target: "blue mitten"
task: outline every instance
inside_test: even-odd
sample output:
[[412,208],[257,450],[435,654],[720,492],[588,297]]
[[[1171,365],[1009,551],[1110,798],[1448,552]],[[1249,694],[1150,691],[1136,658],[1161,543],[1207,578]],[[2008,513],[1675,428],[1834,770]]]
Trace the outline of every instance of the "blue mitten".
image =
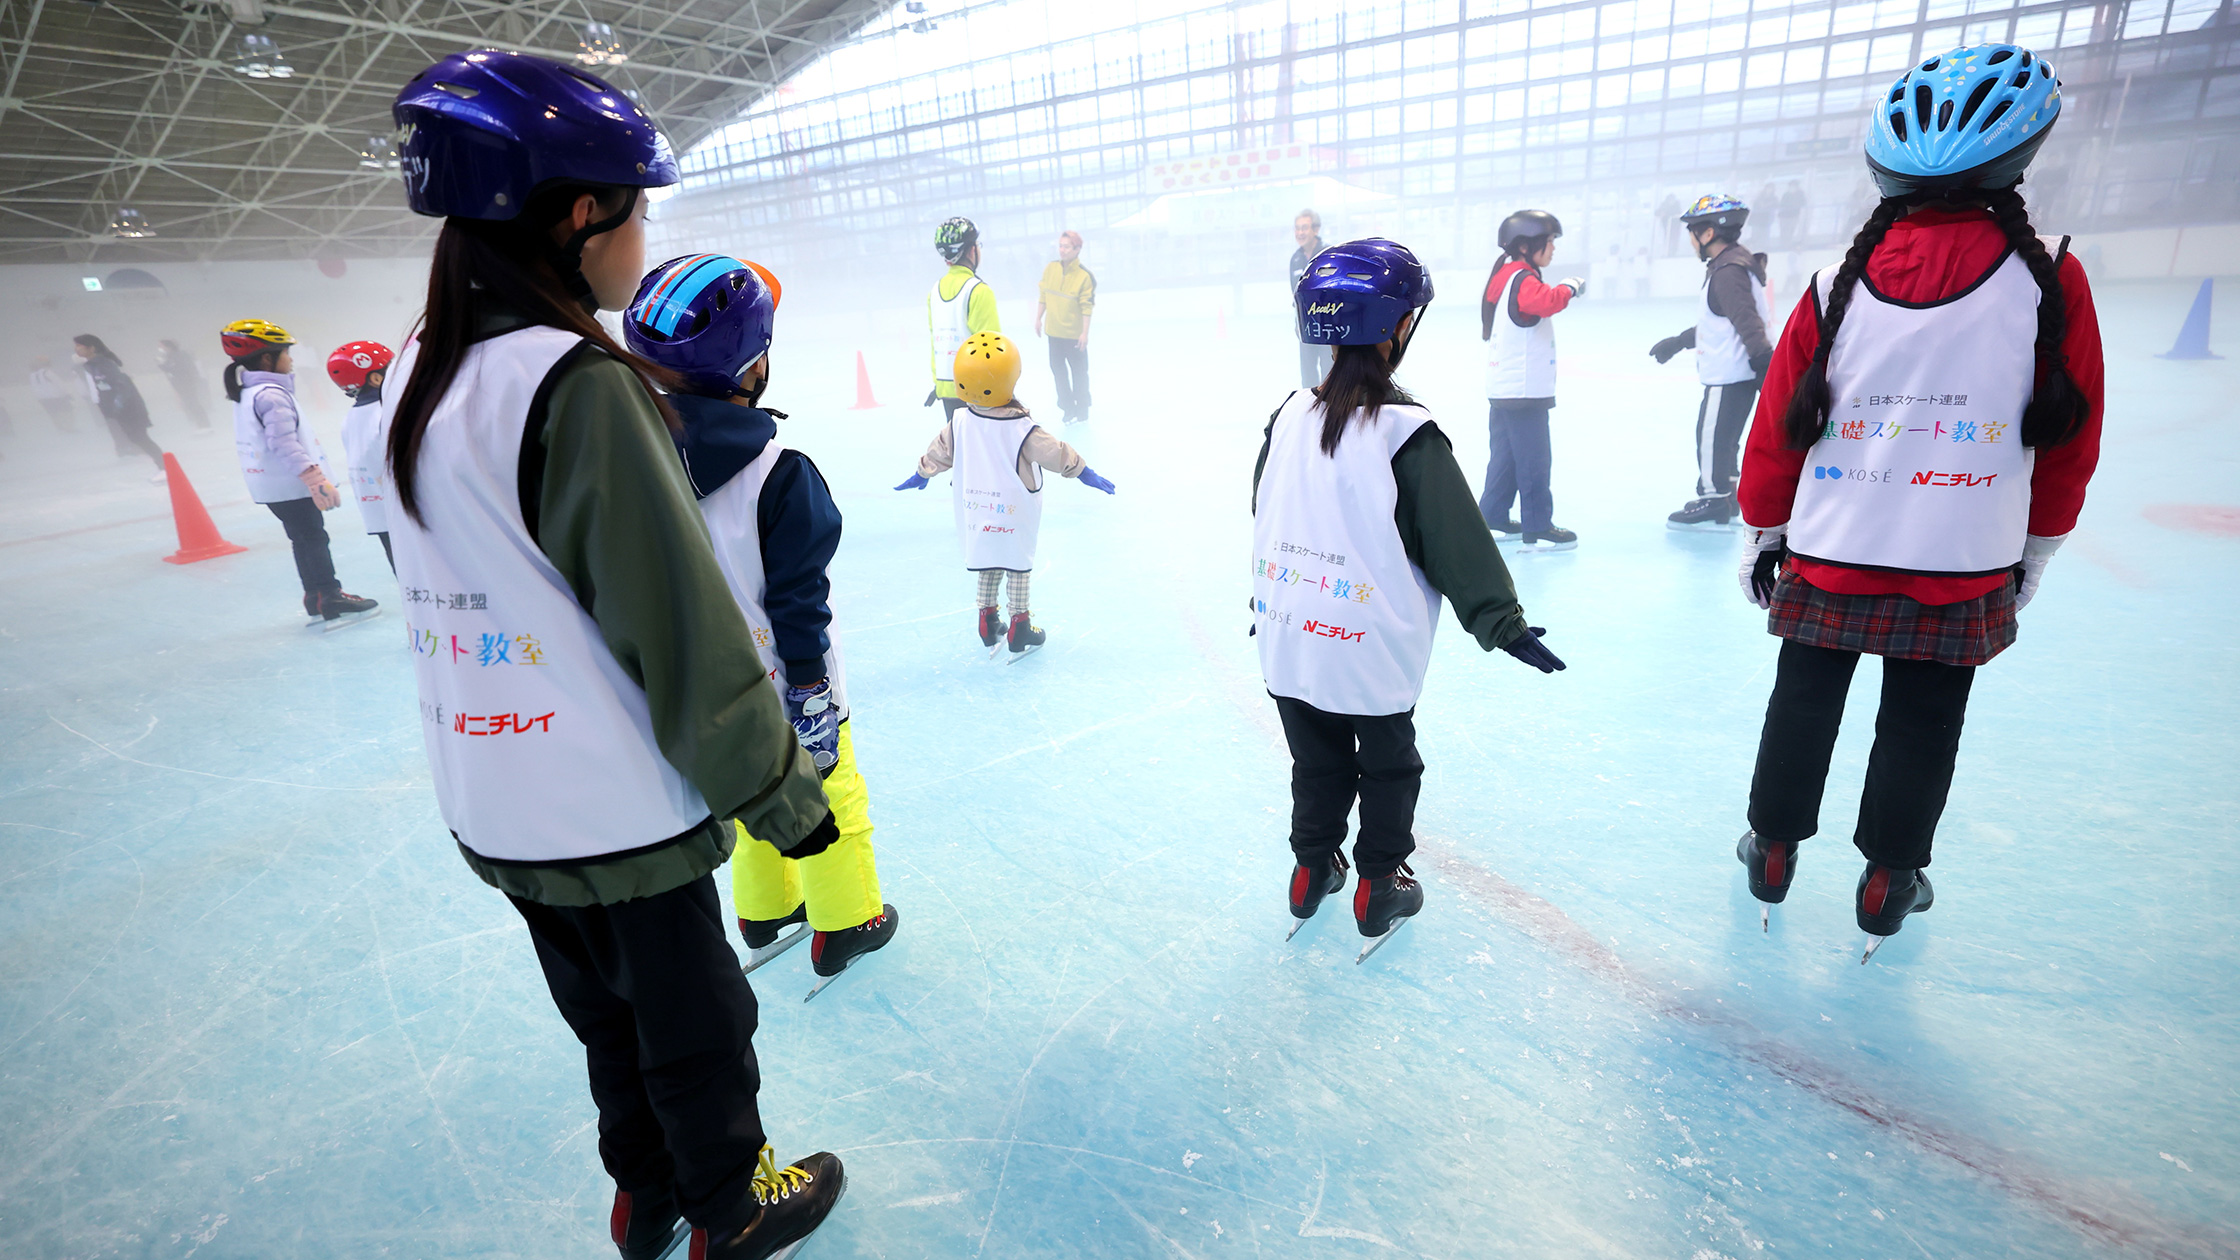
[[837,761],[839,715],[834,707],[828,680],[821,679],[807,687],[788,686],[784,693],[785,710],[800,745],[809,752],[820,774],[828,773]]
[[1116,489],[1115,484],[1097,474],[1093,469],[1084,466],[1079,476],[1079,480],[1085,485],[1110,495],[1115,493]]
[[915,471],[904,482],[894,487],[896,491],[926,488],[930,484],[925,477]]

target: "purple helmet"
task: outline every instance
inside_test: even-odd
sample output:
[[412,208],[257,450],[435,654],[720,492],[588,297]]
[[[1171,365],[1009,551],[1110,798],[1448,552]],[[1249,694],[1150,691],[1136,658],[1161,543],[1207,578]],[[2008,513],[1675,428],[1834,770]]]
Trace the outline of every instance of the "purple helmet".
[[777,296],[775,280],[757,265],[728,255],[698,253],[665,262],[645,276],[622,321],[626,344],[632,352],[681,374],[694,392],[726,398],[736,392],[739,375],[765,354],[771,345]]
[[530,55],[478,49],[446,57],[414,78],[397,96],[392,110],[408,203],[417,214],[507,221],[518,215],[535,189],[554,180],[641,189],[677,184],[678,168],[666,141],[647,115],[624,92],[577,68]]
[[1434,291],[1429,273],[1406,247],[1379,237],[1332,246],[1316,256],[1299,282],[1295,294],[1299,341],[1311,345],[1375,345],[1393,337],[1402,317],[1432,302]]

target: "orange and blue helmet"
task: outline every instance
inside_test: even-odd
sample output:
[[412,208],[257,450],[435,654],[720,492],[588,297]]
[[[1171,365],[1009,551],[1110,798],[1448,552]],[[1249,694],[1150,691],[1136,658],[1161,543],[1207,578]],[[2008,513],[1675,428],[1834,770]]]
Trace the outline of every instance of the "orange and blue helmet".
[[725,254],[696,254],[673,259],[658,266],[644,278],[622,321],[629,350],[682,376],[693,392],[726,398],[738,392],[739,376],[768,352],[774,336],[774,313],[782,292],[773,274],[754,263]]

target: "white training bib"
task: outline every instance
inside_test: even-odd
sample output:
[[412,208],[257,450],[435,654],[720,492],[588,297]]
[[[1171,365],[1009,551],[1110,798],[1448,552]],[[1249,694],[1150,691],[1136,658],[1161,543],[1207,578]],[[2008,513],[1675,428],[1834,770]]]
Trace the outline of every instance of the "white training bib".
[[1257,498],[1254,526],[1254,601],[1260,662],[1269,691],[1329,712],[1375,716],[1412,710],[1422,691],[1442,599],[1408,557],[1393,517],[1398,495],[1390,461],[1431,416],[1418,406],[1386,406],[1372,422],[1357,416],[1348,424],[1333,456],[1319,448],[1323,414],[1310,390],[1293,393],[1275,417]]
[[[1981,280],[1955,297],[1917,305],[1885,299],[1862,277],[1854,289],[1827,364],[1832,408],[1822,436],[1809,451],[1794,503],[1788,544],[1802,558],[1840,566],[1951,576],[1987,576],[2019,563],[2027,534],[2034,453],[2021,444],[2020,419],[2033,391],[2039,288],[2021,257],[2010,252]],[[1815,275],[1815,299],[1823,311],[1836,267]]]
[[[727,482],[699,502],[713,542],[718,564],[748,623],[758,655],[769,677],[781,693],[789,685],[782,675],[771,622],[766,609],[767,584],[759,522],[759,497],[783,449],[774,441]],[[843,722],[849,717],[844,666],[836,617],[827,627],[829,647],[823,658],[833,706]]]
[[[310,497],[310,491],[296,474],[280,466],[253,409],[260,392],[271,390],[290,397],[286,387],[266,380],[245,387],[235,405],[235,434],[237,451],[247,487],[254,501],[262,504],[288,501]],[[323,469],[326,462],[322,447],[313,431],[301,419],[298,409],[298,438],[305,449]]]
[[354,405],[344,419],[341,433],[351,486],[366,533],[376,534],[388,531],[385,446],[379,399]]
[[[1708,270],[1699,291],[1699,312],[1695,353],[1699,382],[1708,386],[1736,384],[1756,379],[1756,373],[1751,366],[1748,351],[1731,319],[1713,312],[1709,304]],[[1762,325],[1771,337],[1776,328],[1764,282],[1745,267],[1751,295]]]
[[[445,823],[469,850],[487,859],[544,865],[594,859],[664,843],[700,825],[710,814],[698,791],[664,758],[653,734],[645,692],[618,664],[593,620],[529,533],[520,504],[519,467],[532,401],[549,374],[584,339],[572,332],[536,325],[473,344],[427,425],[417,459],[417,494],[424,522],[396,512],[391,532],[434,787]],[[390,379],[409,383],[420,343],[413,341],[400,356]],[[399,390],[382,403],[384,427],[393,416]]]
[[942,299],[938,280],[929,298],[929,306],[935,379],[941,383],[954,383],[954,362],[957,351],[971,335],[968,319],[971,296],[982,283],[976,276],[967,279],[952,298]]
[[1017,468],[1022,447],[1036,425],[1031,416],[990,418],[967,406],[958,409],[951,420],[953,464],[952,477],[954,515],[968,570],[1031,571],[1034,566],[1042,509],[1042,469],[1030,464],[1033,484],[1024,483]]
[[1548,317],[1529,317],[1531,325],[1519,324],[1511,315],[1511,297],[1525,275],[1535,274],[1529,266],[1517,266],[1499,292],[1488,352],[1486,387],[1488,399],[1540,399],[1554,396],[1556,356],[1552,324]]

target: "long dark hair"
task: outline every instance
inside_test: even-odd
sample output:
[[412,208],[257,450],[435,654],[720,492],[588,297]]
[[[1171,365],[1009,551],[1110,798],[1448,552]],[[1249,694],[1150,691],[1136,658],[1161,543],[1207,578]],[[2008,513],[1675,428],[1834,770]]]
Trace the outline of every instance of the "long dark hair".
[[103,359],[121,366],[121,360],[98,336],[91,334],[80,334],[73,338],[74,344],[91,348],[95,358]]
[[1323,384],[1313,391],[1324,414],[1319,444],[1325,455],[1334,455],[1348,423],[1359,412],[1366,412],[1366,418],[1373,422],[1384,405],[1413,405],[1414,401],[1393,379],[1394,366],[1372,345],[1342,345],[1335,347],[1332,365]]
[[673,390],[683,387],[676,375],[625,350],[569,291],[569,284],[554,264],[550,231],[587,192],[598,200],[597,219],[616,212],[633,190],[575,184],[539,190],[516,219],[496,222],[447,217],[435,245],[413,372],[397,399],[392,416],[387,455],[398,502],[413,521],[424,524],[417,492],[417,453],[434,410],[451,386],[475,337],[482,312],[499,307],[534,323],[573,332],[635,370],[650,402],[673,429],[676,421],[648,380]]
[[[2090,413],[2088,401],[2070,371],[2063,345],[2066,333],[2066,307],[2057,264],[2031,225],[2023,199],[2013,188],[1941,195],[1942,204],[1987,208],[1999,224],[2010,248],[2023,259],[2041,291],[2034,351],[2037,368],[2035,387],[2022,416],[2020,440],[2027,448],[2050,449],[2074,439]],[[1790,449],[1808,450],[1822,437],[1831,402],[1827,365],[1838,332],[1868,259],[1894,223],[1919,204],[1903,198],[1881,200],[1858,233],[1834,276],[1820,319],[1819,340],[1813,359],[1797,385],[1784,416],[1785,435]]]
[[277,372],[276,359],[286,351],[287,347],[269,347],[246,356],[232,360],[222,373],[223,390],[227,398],[232,401],[238,401],[242,392],[242,375],[248,371]]

